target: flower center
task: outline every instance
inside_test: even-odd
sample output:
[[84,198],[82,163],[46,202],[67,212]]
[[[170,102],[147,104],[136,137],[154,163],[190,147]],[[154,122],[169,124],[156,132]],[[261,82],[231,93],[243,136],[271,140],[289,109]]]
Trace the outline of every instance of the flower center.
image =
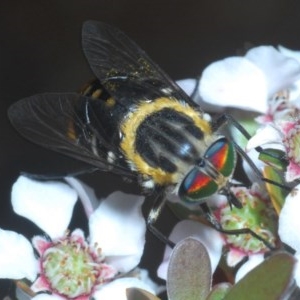
[[114,269],[103,263],[103,257],[96,255],[93,250],[85,242],[73,240],[69,237],[54,244],[44,252],[42,259],[42,267],[44,275],[50,286],[50,289],[65,297],[72,298],[85,295],[90,295],[93,291],[95,286],[103,283],[115,275]]
[[[276,237],[275,239],[276,227],[276,219],[273,210],[268,205],[267,201],[257,195],[253,195],[245,188],[239,188],[235,195],[240,200],[243,205],[243,209],[232,208],[228,205],[222,208],[219,213],[220,222],[225,230],[234,230],[246,228],[250,229],[271,245],[275,245]],[[229,235],[225,235],[226,242],[230,247],[234,247],[246,253],[253,253],[264,252],[269,250],[263,242],[247,233],[248,234]]]
[[294,163],[299,164],[300,162],[300,125],[295,123],[293,127],[291,128],[290,129],[287,134],[283,141],[287,149],[287,154],[290,160],[291,159]]

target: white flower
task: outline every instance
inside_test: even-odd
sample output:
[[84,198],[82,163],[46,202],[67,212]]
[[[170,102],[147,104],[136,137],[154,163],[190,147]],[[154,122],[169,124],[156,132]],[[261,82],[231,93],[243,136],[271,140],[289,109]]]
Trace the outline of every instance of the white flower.
[[[68,180],[74,188],[66,184],[57,182],[38,182],[22,176],[14,184],[12,190],[12,203],[15,212],[31,220],[44,231],[51,239],[40,236],[33,237],[33,245],[23,236],[12,231],[0,230],[0,278],[18,279],[26,278],[33,282],[32,291],[52,291],[51,299],[62,298],[62,299],[73,298],[88,299],[91,295],[96,299],[114,299],[114,293],[123,294],[123,298],[116,299],[126,299],[124,287],[141,287],[153,293],[153,289],[136,278],[124,278],[113,281],[115,275],[125,273],[136,267],[140,260],[143,251],[145,239],[145,222],[141,212],[143,197],[116,192],[100,203],[98,208],[92,213],[92,205],[85,205],[89,200],[95,197],[94,192],[74,178]],[[89,226],[90,236],[89,243],[85,240],[83,232],[77,228],[70,235],[66,231],[72,216],[72,211],[77,199],[78,194],[84,198],[85,206],[90,208]],[[70,277],[64,279],[61,272],[70,273]],[[38,251],[39,259],[34,256],[33,247]],[[79,278],[81,285],[71,283]],[[72,260],[76,259],[76,269]],[[48,297],[39,295],[34,298]],[[110,294],[110,298],[103,296]],[[66,284],[68,292],[65,292]]]
[[[142,280],[134,277],[127,277],[123,278],[117,279],[108,284],[104,285],[101,290],[97,291],[93,294],[93,299],[110,300],[114,299],[119,300],[127,300],[126,291],[127,288],[138,288],[142,289],[147,290],[153,293],[153,290],[149,289],[149,285],[145,284]],[[64,300],[64,298],[54,295],[40,294],[32,298],[32,300]]]
[[282,242],[288,245],[295,250],[295,257],[298,261],[294,272],[294,276],[297,284],[300,288],[300,267],[299,263],[300,257],[300,230],[299,232],[300,224],[299,212],[300,206],[300,192],[299,194],[300,185],[297,185],[286,198],[285,203],[283,207],[279,216],[279,227],[278,231],[280,238]]
[[93,295],[96,299],[105,300],[110,300],[114,299],[119,300],[127,300],[126,291],[127,288],[138,288],[146,290],[152,293],[153,294],[155,294],[155,291],[150,288],[148,284],[137,278],[133,277],[134,278],[126,277],[128,278],[123,278],[117,279],[111,282],[110,284],[104,285],[102,289],[97,292]]
[[266,113],[268,106],[268,99],[278,92],[288,88],[294,88],[296,82],[300,80],[300,62],[290,55],[286,56],[271,46],[261,46],[249,50],[244,57],[231,57],[215,62],[210,65],[203,71],[199,86],[199,93],[203,100],[213,105],[233,107]]
[[[168,239],[176,243],[190,236],[199,240],[204,244],[210,257],[212,269],[212,274],[215,270],[222,254],[223,249],[226,249],[226,260],[228,266],[233,267],[237,265],[241,260],[247,256],[251,262],[260,257],[263,257],[263,253],[269,251],[269,248],[261,241],[249,234],[237,234],[231,235],[219,233],[214,229],[196,221],[189,220],[185,220],[177,223]],[[223,201],[223,197],[219,196],[219,202],[215,196],[214,203],[218,205],[214,212],[223,229],[230,230],[236,230],[244,228],[250,228],[258,235],[266,240],[273,248],[275,243],[275,236],[276,220],[273,215],[274,211],[270,207],[269,199],[266,198],[266,195],[255,183],[250,190],[243,187],[236,187],[231,189],[234,194],[243,205],[242,209],[231,207],[228,203]],[[169,261],[172,251],[170,247],[166,247],[163,260],[158,269],[158,276],[166,280]]]
[[[218,232],[211,228],[198,222],[189,220],[183,220],[176,224],[171,233],[169,238],[172,242],[177,243],[182,240],[188,237],[192,237],[202,242],[207,249],[210,257],[211,262],[212,272],[215,270],[219,262],[222,253],[223,241]],[[165,250],[163,260],[158,269],[157,273],[159,277],[166,280],[167,278],[167,271],[172,250],[168,245]]]
[[[0,229],[0,278],[4,278],[17,279],[27,278],[31,281],[35,280],[38,270],[38,263],[35,258],[33,250],[29,241],[22,235],[12,231],[4,230]],[[26,265],[23,263],[26,262]]]
[[[295,252],[294,256],[298,262],[297,263],[294,270],[294,277],[297,284],[300,288],[300,267],[299,263],[300,257],[300,230],[299,232],[300,224],[299,212],[300,208],[300,192],[299,194],[300,184],[293,189],[291,193],[286,197],[284,205],[279,215],[278,233],[281,241],[293,249]],[[240,267],[236,275],[235,281],[237,282],[242,278],[250,271],[265,260],[262,254],[250,256],[249,260]]]
[[[300,178],[300,161],[299,157],[300,151],[300,123],[299,119],[300,111],[300,52],[292,51],[279,45],[279,50],[271,46],[261,46],[249,50],[244,57],[230,57],[213,63],[204,70],[199,83],[199,93],[203,100],[209,103],[224,107],[229,106],[237,108],[259,112],[264,114],[254,119],[258,123],[252,128],[260,128],[246,146],[246,153],[254,159],[256,165],[260,167],[262,166],[258,159],[258,152],[253,150],[255,147],[270,148],[280,150],[287,154],[288,163],[286,173],[286,180],[289,182]],[[245,162],[244,166],[249,178],[256,180],[249,165]],[[239,137],[233,127],[233,134],[237,141]],[[243,117],[239,116],[239,121],[244,122]],[[253,118],[252,125],[255,123]]]
[[290,121],[284,120],[275,124],[269,124],[259,129],[255,135],[248,141],[247,148],[248,154],[251,149],[254,154],[255,148],[259,146],[263,148],[276,149],[280,150],[286,155],[285,159],[288,159],[288,163],[287,168],[285,174],[285,178],[287,182],[291,182],[295,180],[300,178],[300,119],[291,119]]
[[[218,107],[232,107],[261,113],[263,114],[255,119],[257,123],[255,129],[261,126],[255,135],[247,142],[246,151],[260,171],[266,165],[258,161],[258,152],[254,148],[259,147],[266,149],[276,149],[281,156],[277,157],[282,163],[282,169],[287,161],[287,169],[285,173],[285,180],[290,182],[300,178],[300,73],[300,52],[292,51],[281,46],[277,49],[271,46],[261,46],[252,49],[243,57],[231,57],[212,63],[203,72],[199,84],[199,92],[201,100]],[[300,241],[299,194],[300,184],[287,197],[279,217],[279,235],[281,240],[296,251],[295,257],[300,260]],[[248,253],[249,260],[239,268],[236,277],[236,282],[264,260],[262,252]],[[230,247],[227,257],[227,265],[234,265],[245,255],[234,247]],[[295,276],[298,286],[300,286],[300,267],[296,266]],[[246,163],[248,169],[246,173],[254,182],[258,182],[257,173],[254,178],[250,176],[253,171]],[[236,218],[237,214],[234,211],[234,217],[228,213],[228,219]],[[239,121],[245,121],[239,114]],[[250,114],[245,117],[249,119]],[[237,220],[238,224],[243,223]],[[231,243],[228,238],[227,243]]]
[[195,79],[187,78],[189,79],[184,79],[176,81],[176,82],[181,89],[184,90],[187,95],[191,96],[193,93],[196,87],[196,79]]

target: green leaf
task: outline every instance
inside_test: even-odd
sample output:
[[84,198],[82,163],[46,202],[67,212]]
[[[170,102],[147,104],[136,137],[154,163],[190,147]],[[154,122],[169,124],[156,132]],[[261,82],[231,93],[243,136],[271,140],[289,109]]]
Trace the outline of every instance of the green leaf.
[[202,243],[195,239],[189,237],[178,243],[174,249],[171,256],[168,270],[167,283],[167,289],[169,300],[200,300],[205,299],[209,293],[211,286],[212,275],[211,272],[211,266],[209,256],[205,247]]
[[235,285],[224,298],[224,300],[264,300],[269,300],[280,299],[289,285],[293,275],[293,270],[295,263],[295,258],[291,255],[285,252],[278,252],[265,260],[265,261],[250,272]]
[[283,151],[276,149],[264,149],[259,155],[259,159],[269,165],[275,168],[280,171],[286,171],[286,170],[288,163],[286,159],[285,160],[286,155]]
[[216,285],[214,285],[212,290],[208,297],[207,296],[206,300],[222,300],[232,287],[233,286],[229,283],[220,283]]
[[145,290],[137,288],[127,288],[126,291],[127,300],[159,300],[161,299]]
[[[266,182],[266,187],[271,200],[275,210],[276,210],[277,214],[279,215],[285,201],[285,199],[287,195],[287,191],[273,184],[269,183]],[[273,168],[269,166],[265,166],[263,170],[263,176],[267,178],[279,183],[284,184],[284,182],[280,174]]]

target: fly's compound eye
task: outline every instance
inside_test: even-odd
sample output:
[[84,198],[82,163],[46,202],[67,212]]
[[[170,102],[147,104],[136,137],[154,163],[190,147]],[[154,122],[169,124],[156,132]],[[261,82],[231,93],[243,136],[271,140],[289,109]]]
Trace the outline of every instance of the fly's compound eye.
[[186,176],[183,180],[180,186],[179,191],[179,196],[183,201],[190,202],[201,202],[202,199],[207,197],[217,192],[218,188],[217,184],[211,177],[207,175],[203,172],[198,167],[194,167]]
[[203,199],[212,195],[224,187],[229,180],[234,170],[236,162],[236,154],[233,143],[229,142],[226,138],[222,137],[210,146],[205,153],[203,159],[201,159],[201,164],[197,165],[186,175],[181,184],[179,190],[179,197],[183,200],[189,202],[201,202]]

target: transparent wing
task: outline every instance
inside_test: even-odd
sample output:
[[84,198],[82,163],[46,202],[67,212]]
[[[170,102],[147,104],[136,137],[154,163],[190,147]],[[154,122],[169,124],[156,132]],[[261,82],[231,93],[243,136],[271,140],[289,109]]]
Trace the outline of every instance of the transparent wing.
[[83,26],[82,37],[83,49],[87,59],[94,73],[109,93],[119,102],[127,106],[129,101],[153,100],[158,97],[167,96],[172,96],[179,100],[184,100],[192,106],[197,106],[175,82],[171,80],[167,74],[160,69],[147,55],[144,51],[122,32],[117,29],[106,24],[94,21],[86,21]]
[[[100,126],[94,127],[85,116],[86,111],[94,109],[89,104],[90,99],[77,94],[60,94],[50,93],[32,96],[18,101],[9,108],[8,115],[13,126],[26,138],[35,143],[50,149],[70,156],[95,166],[101,170],[113,172],[125,176],[135,177],[137,175],[128,169],[125,160],[119,152],[118,148],[110,143],[110,139],[105,135],[105,129]],[[109,153],[116,154],[108,160]],[[91,110],[89,113],[97,117]],[[94,120],[93,124],[99,124]]]

